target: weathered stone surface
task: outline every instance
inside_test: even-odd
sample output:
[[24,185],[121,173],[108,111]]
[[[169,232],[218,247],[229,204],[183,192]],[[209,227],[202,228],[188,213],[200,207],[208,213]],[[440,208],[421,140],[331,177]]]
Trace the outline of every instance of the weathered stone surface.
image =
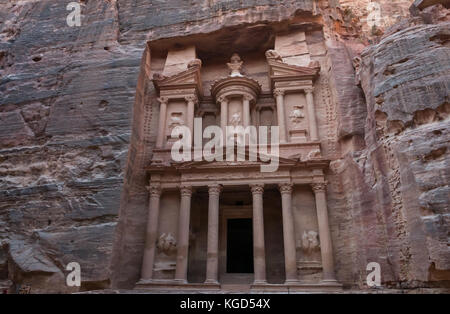
[[[66,4],[56,0],[33,1],[3,1],[0,6],[0,259],[0,280],[11,278],[16,288],[21,284],[31,285],[32,292],[71,292],[65,285],[65,263],[78,260],[82,267],[82,289],[104,288],[111,280],[115,287],[131,288],[139,277],[147,203],[147,178],[142,170],[152,153],[145,145],[155,141],[155,118],[148,129],[134,123],[149,105],[157,112],[157,103],[147,103],[154,87],[149,84],[145,68],[148,60],[142,59],[147,40],[170,38],[176,40],[187,34],[208,34],[223,28],[264,23],[286,23],[290,18],[299,24],[304,16],[322,27],[327,45],[323,45],[320,32],[305,37],[311,55],[319,58],[327,54],[330,68],[328,81],[320,82],[330,86],[330,105],[322,110],[337,121],[335,130],[325,130],[324,150],[333,158],[328,196],[338,278],[347,285],[364,287],[365,269],[368,262],[381,260],[384,285],[402,288],[424,287],[449,281],[450,259],[448,255],[448,167],[449,59],[448,24],[426,25],[421,23],[441,23],[449,18],[443,6],[422,7],[418,16],[391,28],[395,21],[405,16],[412,1],[381,1],[382,25],[375,29],[367,23],[369,1],[284,1],[282,6],[278,0],[226,1],[82,1],[82,26],[70,28],[66,23]],[[365,97],[364,101],[350,62],[368,42],[376,42],[384,31],[386,37],[363,53],[359,76]],[[113,275],[106,269],[111,260]],[[121,201],[120,219],[115,226]],[[126,161],[130,166],[124,171]]]

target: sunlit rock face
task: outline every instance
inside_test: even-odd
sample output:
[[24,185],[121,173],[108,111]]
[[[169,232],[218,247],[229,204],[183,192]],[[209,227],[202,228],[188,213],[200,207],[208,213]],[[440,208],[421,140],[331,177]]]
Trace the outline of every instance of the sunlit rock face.
[[[444,1],[419,1],[410,9],[412,1],[380,1],[380,12],[367,1],[286,0],[234,1],[205,0],[183,1],[81,1],[81,27],[68,27],[66,4],[56,0],[34,1],[9,1],[0,7],[0,176],[0,288],[15,292],[27,286],[32,292],[68,292],[112,288],[132,289],[140,277],[148,209],[148,177],[144,169],[153,155],[159,110],[151,75],[155,67],[163,70],[167,55],[152,53],[146,43],[183,41],[186,36],[197,36],[201,41],[222,31],[228,39],[238,30],[249,29],[247,37],[233,39],[234,47],[247,51],[266,42],[281,50],[285,63],[307,67],[311,61],[319,61],[321,67],[317,100],[319,108],[318,121],[323,155],[332,162],[326,174],[328,184],[327,199],[337,279],[347,288],[366,289],[367,263],[377,262],[381,264],[383,287],[441,289],[449,279],[448,228],[449,194],[448,185],[449,48],[449,14]],[[82,274],[81,287],[66,287],[67,263],[80,262]],[[264,38],[260,27],[271,27],[276,37]],[[176,73],[180,64],[173,62],[164,74]],[[213,69],[207,53],[200,59]],[[254,76],[263,75],[255,61]],[[234,51],[230,51],[222,57],[227,62]],[[298,197],[306,204],[314,204],[310,199]]]

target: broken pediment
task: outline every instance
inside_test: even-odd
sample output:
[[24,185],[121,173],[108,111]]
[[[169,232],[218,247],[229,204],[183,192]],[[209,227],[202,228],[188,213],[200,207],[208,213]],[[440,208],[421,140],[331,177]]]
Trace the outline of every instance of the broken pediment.
[[197,95],[201,95],[202,89],[202,85],[200,73],[201,66],[201,62],[199,59],[195,59],[188,64],[188,69],[173,75],[169,76],[165,76],[157,73],[153,75],[153,81],[155,88],[161,92],[178,90],[195,89]]
[[288,64],[282,61],[282,58],[273,50],[268,50],[266,54],[267,61],[269,65],[269,76],[273,85],[276,81],[307,81],[314,82],[319,75],[320,70],[320,66],[318,62],[313,61],[306,67]]

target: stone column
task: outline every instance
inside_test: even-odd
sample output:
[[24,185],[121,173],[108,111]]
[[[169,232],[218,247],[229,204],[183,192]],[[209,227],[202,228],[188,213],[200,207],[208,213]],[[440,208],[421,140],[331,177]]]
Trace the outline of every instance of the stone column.
[[244,95],[243,98],[243,124],[244,128],[250,125],[250,102],[252,98],[250,96],[246,95]]
[[226,97],[223,96],[218,99],[221,105],[221,126],[223,134],[223,145],[225,145],[226,141],[226,127],[228,123],[228,101]]
[[219,235],[219,198],[221,190],[221,186],[217,184],[218,185],[211,185],[208,187],[209,197],[208,220],[207,248],[207,264],[206,279],[205,284],[218,284],[218,257]]
[[187,283],[188,250],[189,248],[189,235],[190,215],[190,211],[192,191],[192,186],[181,186],[180,189],[181,195],[180,210],[178,220],[178,230],[177,253],[177,258],[176,267],[175,280],[183,283]]
[[329,227],[328,214],[327,207],[326,194],[326,183],[316,183],[311,185],[313,190],[315,194],[316,208],[318,218],[318,222],[321,252],[323,272],[323,281],[328,282],[336,282],[334,266],[331,235]]
[[158,222],[160,202],[161,189],[160,184],[151,184],[148,188],[150,196],[149,197],[149,209],[147,221],[147,225],[145,242],[144,253],[143,261],[141,271],[141,279],[152,279],[153,275],[153,269],[157,236],[158,228]]
[[165,97],[161,97],[157,100],[160,102],[160,109],[159,122],[157,138],[156,147],[159,148],[163,148],[165,134],[166,124],[166,119],[167,119],[166,115],[168,100],[169,99]]
[[283,230],[284,246],[285,264],[286,280],[286,284],[297,283],[298,281],[297,269],[296,252],[295,233],[294,224],[294,220],[292,212],[292,195],[293,185],[289,183],[284,183],[279,185],[282,201],[282,210]]
[[305,89],[307,105],[308,116],[310,127],[310,137],[311,141],[318,141],[319,139],[316,119],[314,102],[313,95],[313,88],[307,88],[309,89]]
[[254,247],[253,245],[254,265],[254,284],[262,284],[266,283],[266,272],[265,253],[264,230],[263,207],[263,198],[264,184],[256,184],[250,186],[253,197],[253,239]]
[[279,89],[275,89],[274,92],[275,97],[276,95],[277,113],[279,130],[280,138],[280,143],[286,143],[287,141],[286,129],[285,122],[284,101],[284,94],[285,94],[284,90]]
[[193,141],[194,136],[193,134],[194,120],[194,116],[195,104],[197,101],[197,100],[196,96],[193,95],[185,97],[185,99],[187,103],[187,118],[186,125],[189,129],[191,133],[191,140]]

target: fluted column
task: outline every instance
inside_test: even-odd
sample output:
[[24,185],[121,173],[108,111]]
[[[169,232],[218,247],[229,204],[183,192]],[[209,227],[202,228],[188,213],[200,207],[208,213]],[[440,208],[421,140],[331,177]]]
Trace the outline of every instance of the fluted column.
[[243,124],[244,128],[250,125],[250,102],[252,98],[250,96],[246,95],[244,95],[243,98]]
[[159,121],[157,138],[156,147],[159,148],[163,148],[164,140],[166,125],[166,118],[167,120],[166,114],[167,110],[168,98],[164,97],[160,97],[158,100],[160,103],[160,108]]
[[193,133],[194,117],[195,104],[197,101],[197,97],[193,95],[185,97],[185,99],[187,103],[187,120],[186,125],[189,129],[191,133],[191,139],[192,141],[194,137]]
[[160,184],[151,184],[148,188],[149,192],[149,210],[147,220],[147,225],[145,243],[143,261],[141,271],[141,279],[152,279],[153,275],[153,269],[157,236],[158,228],[159,209],[160,205],[161,188]]
[[287,141],[286,129],[285,122],[284,101],[284,94],[285,94],[284,90],[279,89],[275,89],[274,92],[275,97],[276,95],[277,113],[279,130],[280,138],[280,143],[286,143]]
[[297,268],[296,255],[295,232],[294,225],[294,220],[292,212],[292,195],[293,185],[289,183],[285,183],[279,185],[282,201],[282,210],[283,230],[284,246],[285,264],[286,280],[286,284],[294,283],[298,282]]
[[217,100],[220,102],[221,106],[221,126],[223,134],[223,143],[225,146],[226,140],[226,127],[228,123],[228,102],[227,98],[222,96]]
[[190,217],[190,213],[192,190],[192,186],[180,186],[181,197],[180,210],[179,214],[178,223],[178,230],[177,253],[176,272],[175,276],[175,280],[183,283],[187,283],[188,250],[189,248],[189,233]]
[[305,89],[307,105],[308,116],[310,127],[310,137],[311,141],[315,141],[319,140],[318,133],[318,131],[316,119],[314,102],[313,93],[313,88],[307,88],[309,89]]
[[317,214],[318,218],[318,222],[321,252],[323,272],[323,281],[328,282],[336,282],[332,246],[332,241],[329,226],[327,205],[326,196],[326,183],[316,183],[311,185],[315,195],[316,207]]
[[264,186],[265,185],[261,184],[250,185],[253,198],[253,239],[254,247],[253,245],[254,265],[254,284],[262,284],[266,283],[266,270],[265,253],[264,230],[263,205],[263,196]]
[[209,197],[208,218],[207,250],[207,259],[206,284],[218,284],[218,258],[219,236],[219,200],[221,189],[220,185],[217,184],[208,186]]

